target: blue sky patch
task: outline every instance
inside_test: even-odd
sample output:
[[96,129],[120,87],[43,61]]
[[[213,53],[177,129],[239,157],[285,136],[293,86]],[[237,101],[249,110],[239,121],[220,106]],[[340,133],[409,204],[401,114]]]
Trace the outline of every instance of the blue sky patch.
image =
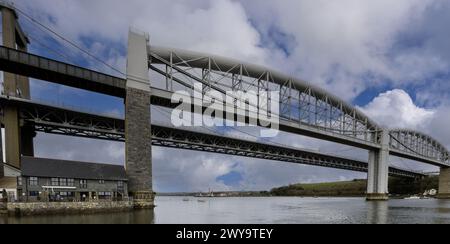
[[229,173],[216,178],[216,181],[221,182],[226,185],[231,187],[235,187],[239,186],[241,181],[244,179],[241,173],[240,173],[236,171],[232,171]]

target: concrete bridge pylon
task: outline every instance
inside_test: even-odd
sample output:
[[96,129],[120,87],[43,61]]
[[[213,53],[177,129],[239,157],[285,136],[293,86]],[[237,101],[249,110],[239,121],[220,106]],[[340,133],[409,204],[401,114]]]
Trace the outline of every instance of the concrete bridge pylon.
[[[8,106],[3,112],[0,121],[0,128],[4,127],[5,131],[5,158],[5,163],[19,169],[21,168],[21,155],[34,156],[33,139],[36,135],[32,128],[27,127],[20,123],[18,111],[16,107],[12,106]],[[0,2],[0,8],[2,21],[1,30],[3,43],[0,43],[6,47],[26,52],[29,41],[26,35],[22,30],[18,20],[18,16],[12,4]],[[3,93],[8,96],[30,99],[30,90],[29,79],[26,77],[6,72],[4,73]],[[4,176],[3,171],[3,159],[0,166],[0,178]]]
[[388,188],[389,166],[389,140],[390,138],[388,130],[383,130],[380,136],[381,145],[381,149],[374,151],[369,151],[369,165],[368,172],[367,195],[367,200],[371,201],[382,200],[388,200]]

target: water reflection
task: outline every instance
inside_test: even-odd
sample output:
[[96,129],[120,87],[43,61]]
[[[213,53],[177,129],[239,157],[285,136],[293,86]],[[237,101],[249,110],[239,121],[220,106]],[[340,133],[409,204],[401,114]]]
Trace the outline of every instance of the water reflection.
[[343,223],[348,224],[380,224],[403,223],[409,224],[426,223],[450,224],[450,201],[430,199],[424,200],[412,200],[394,199],[384,202],[366,202],[364,198],[303,198],[297,197],[285,198],[281,197],[259,198],[207,198],[203,199],[193,198],[188,199],[181,197],[156,197],[157,207],[153,210],[145,210],[132,212],[89,215],[69,215],[25,217],[19,218],[11,217],[5,218],[0,217],[0,224],[137,224],[214,224],[218,223],[233,224],[316,224],[326,223],[337,224]]
[[16,217],[0,218],[0,224],[154,224],[154,210],[140,210],[140,211],[99,214],[71,215],[40,216],[29,216],[17,218]]
[[389,209],[389,203],[386,201],[369,201],[371,202],[367,202],[367,223],[370,224],[386,224],[388,223]]

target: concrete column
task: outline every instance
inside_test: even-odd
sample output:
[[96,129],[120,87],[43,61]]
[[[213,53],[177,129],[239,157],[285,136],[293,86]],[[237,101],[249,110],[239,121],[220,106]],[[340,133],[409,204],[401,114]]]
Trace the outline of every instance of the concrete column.
[[[4,114],[5,138],[6,143],[5,148],[5,159],[6,163],[18,168],[20,168],[20,130],[18,111],[16,107],[5,107]],[[2,14],[3,45],[10,48],[16,48],[16,17],[14,11],[11,9],[5,7],[1,8]],[[4,73],[4,91],[6,95],[13,96],[17,96],[17,75],[5,72]]]
[[2,129],[1,118],[0,120],[0,179],[4,177],[4,165],[3,161],[4,163],[3,156],[3,142],[2,138],[3,134]]
[[[36,137],[36,133],[34,127],[30,126],[22,126],[21,131],[21,138],[20,136],[21,143],[20,147],[21,146],[20,150],[22,155],[27,156],[33,157],[34,155],[34,138]],[[20,93],[18,96],[25,99],[31,99],[31,95],[29,79],[28,77],[21,76],[17,76],[17,88]],[[27,52],[27,46],[25,45],[23,46],[18,46],[19,50]]]
[[450,199],[450,168],[442,168],[440,169],[439,182],[439,189],[438,198],[445,199]]
[[381,149],[377,151],[369,151],[369,167],[368,172],[367,195],[367,200],[388,200],[388,188],[389,166],[389,132],[385,130],[382,132],[381,139]]
[[148,35],[140,34],[130,31],[129,35],[127,69],[127,85],[126,90],[125,113],[126,151],[126,169],[129,182],[129,192],[134,201],[135,208],[148,208],[153,207],[152,177],[151,128],[150,100],[151,96],[150,86],[150,82],[148,74]]
[[17,108],[13,107],[6,107],[4,111],[5,113],[5,119],[4,123],[5,125],[5,162],[8,164],[17,168],[21,168],[20,157],[21,156],[20,149],[20,128]]

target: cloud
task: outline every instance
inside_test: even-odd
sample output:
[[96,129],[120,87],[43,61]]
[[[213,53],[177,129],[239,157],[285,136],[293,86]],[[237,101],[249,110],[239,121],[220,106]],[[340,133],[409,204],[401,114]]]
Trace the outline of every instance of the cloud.
[[[446,11],[450,5],[447,1],[434,0],[364,1],[355,0],[333,1],[322,0],[312,1],[283,0],[278,1],[244,1],[243,3],[264,39],[278,40],[272,37],[275,30],[290,37],[288,56],[284,59],[274,59],[273,66],[324,87],[347,100],[352,100],[367,88],[391,84],[397,86],[422,83],[424,79],[448,70],[450,61],[449,48],[446,27],[448,16]],[[413,45],[419,37],[425,38],[423,46]]]
[[[423,108],[416,105],[411,97],[405,90],[395,89],[380,94],[368,104],[360,109],[368,115],[368,116],[387,128],[392,129],[410,129],[422,132],[431,136],[450,148],[450,133],[448,129],[448,124],[450,120],[450,110],[445,106],[441,106],[430,109]],[[406,169],[412,169],[422,171],[436,172],[437,168],[412,161],[395,157],[391,157],[391,163],[399,167]]]
[[389,128],[422,129],[427,127],[435,115],[436,111],[419,107],[415,105],[409,94],[403,90],[395,89],[381,94],[368,104],[360,109],[370,117],[382,125]]
[[58,32],[82,44],[94,54],[101,54],[114,64],[123,69],[125,63],[123,58],[125,54],[120,57],[113,49],[106,51],[106,46],[120,45],[119,50],[126,48],[128,30],[130,26],[137,28],[150,33],[152,45],[159,45],[217,54],[259,63],[263,63],[267,55],[266,51],[259,45],[260,39],[259,33],[253,27],[249,21],[245,10],[239,2],[227,0],[208,1],[204,0],[184,1],[177,0],[169,1],[162,1],[132,0],[123,5],[123,1],[115,0],[79,1],[62,0],[58,1],[49,0],[29,1],[18,0],[17,5],[26,9],[28,13],[33,13],[35,17]]

